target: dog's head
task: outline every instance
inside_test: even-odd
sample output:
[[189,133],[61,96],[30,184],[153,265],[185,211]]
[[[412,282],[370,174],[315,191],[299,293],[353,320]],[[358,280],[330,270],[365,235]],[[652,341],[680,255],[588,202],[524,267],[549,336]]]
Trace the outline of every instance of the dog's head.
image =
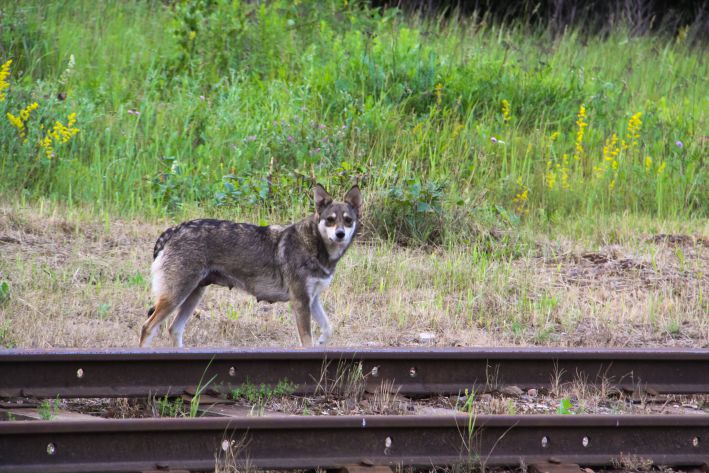
[[316,184],[314,192],[314,196],[319,233],[328,246],[334,246],[347,247],[355,234],[360,216],[362,201],[360,190],[357,186],[353,186],[347,193],[342,202],[334,201],[322,185]]

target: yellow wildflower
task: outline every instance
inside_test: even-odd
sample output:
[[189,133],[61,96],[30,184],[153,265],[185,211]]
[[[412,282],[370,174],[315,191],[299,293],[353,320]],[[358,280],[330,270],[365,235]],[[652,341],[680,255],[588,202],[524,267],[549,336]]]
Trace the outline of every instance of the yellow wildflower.
[[44,151],[47,158],[51,160],[54,155],[54,150],[52,144],[52,138],[51,134],[47,134],[45,137],[40,140],[40,146]]
[[553,171],[552,161],[548,160],[546,165],[545,182],[549,190],[553,190],[555,186],[556,182],[556,174],[554,170]]
[[24,109],[20,111],[20,118],[25,122],[29,120],[30,115],[31,111],[35,110],[39,107],[36,101],[28,106]]
[[651,157],[646,155],[644,163],[645,167],[645,172],[648,173],[652,170],[652,166],[653,162]]
[[663,161],[658,167],[657,170],[657,176],[658,176],[662,175],[666,167],[666,162]]
[[511,107],[509,101],[503,98],[502,103],[502,112],[503,120],[504,122],[508,122],[511,118]]
[[638,146],[638,141],[640,137],[640,131],[642,124],[641,117],[643,112],[639,112],[633,115],[632,115],[628,122],[627,129],[626,137],[630,143],[629,145],[624,139],[622,142],[622,147],[624,150],[630,148],[634,148]]
[[525,208],[528,200],[528,196],[529,190],[527,186],[523,184],[522,177],[520,177],[516,180],[519,190],[515,196],[512,201],[515,205],[515,211],[520,214],[528,214],[528,210]]
[[6,97],[6,93],[4,92],[9,86],[8,78],[10,74],[10,67],[13,61],[10,59],[3,64],[0,68],[0,101],[4,101]]
[[190,31],[188,35],[188,39],[191,41],[195,39],[197,34],[197,32],[193,30],[191,31]]
[[54,142],[59,143],[66,143],[75,135],[79,132],[79,128],[73,127],[76,123],[76,113],[71,113],[67,118],[67,126],[64,126],[60,121],[56,121],[52,129],[47,131],[45,137],[40,140],[40,145],[48,159],[52,159],[54,156]]
[[21,136],[23,136],[24,124],[22,120],[18,117],[16,117],[12,114],[8,112],[7,117],[11,124],[17,128]]
[[609,163],[611,167],[615,170],[617,170],[619,166],[617,159],[621,149],[617,145],[617,141],[618,139],[616,134],[614,134],[609,138],[607,139],[603,148],[603,156],[604,162]]
[[19,111],[18,117],[8,112],[7,117],[10,123],[17,128],[20,137],[23,141],[27,142],[27,131],[26,124],[30,117],[31,111],[38,109],[38,104],[34,102],[23,109]]
[[577,126],[577,134],[575,144],[575,149],[574,156],[575,160],[580,160],[584,154],[584,150],[582,144],[583,139],[585,132],[585,128],[589,125],[586,121],[586,110],[583,104],[580,107],[576,122]]
[[552,133],[549,138],[551,142],[553,142],[557,140],[560,134],[558,131],[556,131]]

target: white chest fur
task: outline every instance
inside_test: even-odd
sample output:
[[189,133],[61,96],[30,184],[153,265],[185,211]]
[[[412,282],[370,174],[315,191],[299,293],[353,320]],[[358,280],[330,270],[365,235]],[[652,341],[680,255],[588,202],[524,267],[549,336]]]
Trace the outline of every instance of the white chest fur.
[[319,296],[320,293],[329,286],[332,280],[332,276],[325,278],[308,278],[306,285],[306,289],[311,300]]

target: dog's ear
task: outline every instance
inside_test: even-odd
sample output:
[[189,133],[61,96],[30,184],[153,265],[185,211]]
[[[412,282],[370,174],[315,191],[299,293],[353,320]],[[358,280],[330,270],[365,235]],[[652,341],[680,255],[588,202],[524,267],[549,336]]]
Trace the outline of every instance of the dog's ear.
[[343,200],[352,207],[355,211],[358,218],[359,218],[362,204],[362,198],[361,193],[359,188],[356,184],[348,191]]
[[322,185],[316,184],[314,191],[314,198],[316,209],[317,214],[320,215],[325,208],[332,203],[333,199],[328,193]]

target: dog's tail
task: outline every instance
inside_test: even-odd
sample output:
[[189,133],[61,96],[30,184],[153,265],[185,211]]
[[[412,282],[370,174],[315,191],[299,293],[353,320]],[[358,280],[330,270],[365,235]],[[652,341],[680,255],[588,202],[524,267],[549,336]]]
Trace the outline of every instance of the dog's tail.
[[148,313],[147,315],[150,316],[155,312],[155,306],[153,306],[149,308]]

